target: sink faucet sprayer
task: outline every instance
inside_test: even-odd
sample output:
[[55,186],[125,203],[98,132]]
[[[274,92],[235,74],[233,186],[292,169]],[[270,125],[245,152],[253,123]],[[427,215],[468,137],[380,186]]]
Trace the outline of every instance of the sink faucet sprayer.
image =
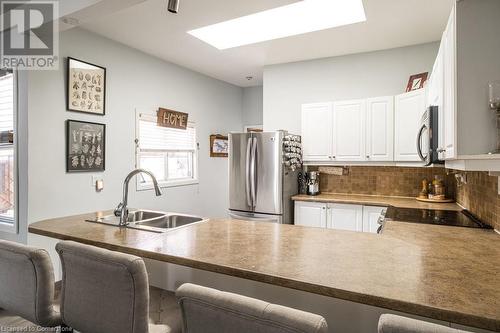
[[114,216],[120,217],[119,226],[123,226],[127,225],[128,213],[128,185],[131,179],[137,174],[142,173],[149,175],[152,179],[155,191],[156,196],[161,196],[162,194],[161,190],[155,177],[154,174],[147,170],[143,169],[135,169],[127,175],[124,181],[123,188],[123,198],[121,203],[117,207],[114,211]]

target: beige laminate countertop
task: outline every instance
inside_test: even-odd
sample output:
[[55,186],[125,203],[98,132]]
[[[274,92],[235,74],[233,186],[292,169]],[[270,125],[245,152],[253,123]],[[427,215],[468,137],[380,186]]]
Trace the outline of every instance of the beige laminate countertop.
[[417,201],[415,198],[407,197],[378,196],[374,195],[343,194],[326,193],[322,193],[316,196],[302,195],[296,195],[292,197],[292,200],[297,201],[317,202],[338,203],[368,205],[379,206],[391,206],[401,208],[410,208],[444,210],[455,210],[459,211],[464,209],[455,203],[429,203]]
[[76,241],[157,260],[239,277],[417,315],[500,332],[500,235],[490,230],[388,222],[382,235],[296,226],[233,220],[215,219],[181,228],[161,234],[88,222],[84,221],[102,212],[41,221],[30,225],[29,232],[55,238]]

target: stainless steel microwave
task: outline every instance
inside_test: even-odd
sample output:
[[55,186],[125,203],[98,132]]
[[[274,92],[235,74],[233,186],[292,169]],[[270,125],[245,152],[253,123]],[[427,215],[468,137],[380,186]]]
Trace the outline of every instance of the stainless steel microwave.
[[438,114],[439,110],[437,106],[429,106],[421,118],[421,125],[417,134],[417,152],[419,156],[424,163],[425,167],[430,165],[444,162],[439,160],[438,147],[439,144],[438,139],[438,121],[439,119]]

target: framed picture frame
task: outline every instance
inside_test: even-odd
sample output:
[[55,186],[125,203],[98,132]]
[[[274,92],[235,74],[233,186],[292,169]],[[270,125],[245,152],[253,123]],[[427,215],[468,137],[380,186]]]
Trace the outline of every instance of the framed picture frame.
[[406,92],[408,92],[420,89],[424,87],[427,81],[428,77],[428,72],[424,72],[424,73],[417,74],[410,76],[409,80],[407,85]]
[[215,135],[210,135],[210,157],[228,157],[228,136],[226,136],[217,134]]
[[105,124],[73,120],[66,120],[66,170],[68,173],[77,172],[100,172],[105,170],[105,162],[106,126]]
[[244,127],[244,132],[247,133],[259,132],[263,132],[263,125],[247,125],[245,126]]
[[68,56],[67,61],[67,110],[70,111],[88,113],[98,115],[105,115],[106,99],[106,68],[77,59]]

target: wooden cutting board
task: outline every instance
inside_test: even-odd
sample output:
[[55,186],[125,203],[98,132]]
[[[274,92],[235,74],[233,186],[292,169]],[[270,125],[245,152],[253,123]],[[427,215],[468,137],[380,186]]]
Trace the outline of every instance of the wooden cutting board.
[[417,197],[416,200],[423,202],[434,203],[451,203],[455,201],[456,200],[450,199],[437,199],[439,200],[434,199],[422,198]]

